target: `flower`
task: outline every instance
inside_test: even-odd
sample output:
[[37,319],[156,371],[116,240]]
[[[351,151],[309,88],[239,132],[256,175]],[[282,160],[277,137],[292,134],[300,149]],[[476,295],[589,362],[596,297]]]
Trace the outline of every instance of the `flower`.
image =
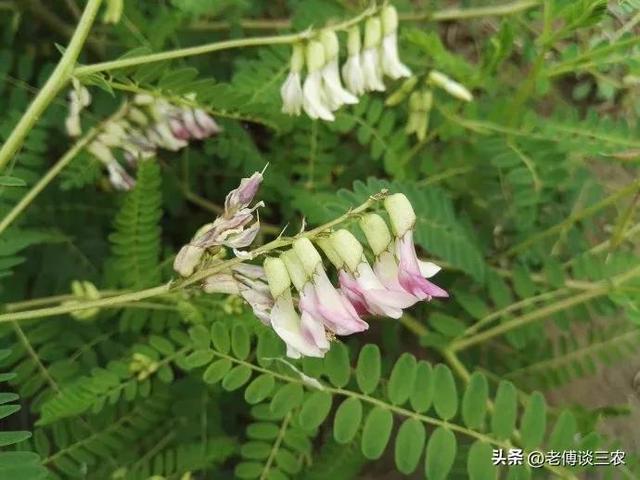
[[368,329],[368,324],[360,318],[356,310],[344,293],[337,290],[331,283],[324,269],[320,255],[308,238],[301,238],[294,242],[293,249],[301,262],[305,273],[309,279],[303,289],[309,293],[306,297],[311,304],[307,309],[305,305],[305,310],[316,312],[320,315],[326,328],[338,335],[348,335]]
[[365,22],[364,48],[361,61],[364,78],[364,87],[366,91],[384,91],[385,87],[382,78],[382,72],[380,62],[380,57],[379,49],[381,38],[381,20],[375,17],[371,17]]
[[410,69],[401,62],[398,55],[397,41],[398,19],[398,15],[396,9],[391,5],[387,5],[382,10],[381,15],[382,30],[383,36],[380,55],[381,65],[383,73],[395,80],[404,77],[409,77],[411,73]]
[[345,104],[353,104],[358,103],[358,99],[342,87],[339,72],[338,60],[339,46],[337,35],[333,30],[326,29],[321,32],[320,38],[324,49],[325,64],[322,70],[322,75],[324,94],[329,104],[330,109],[334,111]]
[[302,356],[323,357],[330,347],[322,323],[315,321],[307,315],[300,318],[294,307],[290,287],[291,281],[284,262],[279,258],[270,257],[265,260],[263,265],[270,291],[275,303],[269,315],[270,324],[278,336],[287,344],[287,356],[291,358],[298,358]]
[[280,91],[283,104],[282,112],[291,115],[300,115],[303,103],[303,93],[301,85],[301,73],[304,62],[304,49],[301,44],[294,45],[290,63],[290,71]]
[[415,304],[417,299],[413,296],[400,289],[391,290],[386,287],[377,277],[364,255],[363,248],[354,235],[344,228],[333,233],[330,238],[331,246],[344,262],[343,267],[339,271],[339,279],[341,288],[352,302],[369,313],[398,319],[402,314],[403,309]]
[[413,233],[416,217],[410,202],[404,194],[398,193],[385,198],[384,205],[389,215],[393,232],[395,236],[393,251],[396,259],[386,256],[379,265],[380,277],[385,279],[389,284],[394,286],[398,284],[407,292],[422,300],[429,300],[433,297],[448,297],[448,292],[425,279],[432,277],[441,269],[433,263],[420,261],[417,257],[413,240]]
[[224,246],[234,249],[237,256],[242,256],[243,252],[239,252],[237,249],[249,246],[254,240],[260,229],[259,219],[254,220],[254,211],[265,204],[259,201],[252,208],[250,205],[254,198],[263,179],[262,172],[255,172],[251,177],[242,179],[239,186],[227,194],[224,212],[211,223],[203,225],[196,233],[189,243],[183,246],[176,257],[173,267],[176,272],[185,277],[192,275],[207,249]]
[[473,100],[473,95],[468,89],[461,84],[453,80],[444,74],[434,70],[428,74],[428,81],[434,85],[444,89],[448,93],[454,97],[468,102]]
[[362,95],[365,91],[364,74],[362,68],[360,52],[361,48],[360,30],[358,26],[353,26],[348,33],[348,57],[342,68],[342,74],[344,82],[348,90],[355,95]]
[[65,122],[67,134],[72,137],[77,137],[82,133],[80,121],[80,112],[91,103],[91,96],[88,90],[80,84],[78,80],[74,78],[73,81],[73,89],[69,93],[69,112]]
[[333,121],[335,118],[331,112],[324,92],[323,85],[322,70],[325,64],[325,55],[323,45],[317,41],[310,41],[307,46],[306,52],[307,74],[303,87],[303,108],[309,117],[313,119],[319,118],[328,121]]

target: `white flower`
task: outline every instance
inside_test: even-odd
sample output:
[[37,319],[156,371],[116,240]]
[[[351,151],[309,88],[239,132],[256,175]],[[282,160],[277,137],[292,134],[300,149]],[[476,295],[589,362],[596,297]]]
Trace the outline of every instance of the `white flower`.
[[358,102],[357,98],[342,87],[339,72],[338,59],[339,45],[337,36],[333,30],[324,30],[321,34],[321,40],[324,48],[325,60],[325,64],[322,70],[323,85],[326,98],[332,111],[336,110],[344,104],[354,104]]
[[280,91],[283,104],[282,112],[291,115],[300,115],[303,103],[303,93],[301,83],[301,72],[304,61],[304,53],[302,45],[296,44],[293,48],[290,71],[287,78],[283,84]]
[[389,5],[384,8],[381,13],[383,38],[382,43],[380,56],[381,60],[381,65],[383,73],[395,80],[404,77],[410,77],[411,71],[400,60],[398,55],[397,42],[398,16],[395,7]]
[[344,82],[349,91],[355,95],[362,95],[365,91],[364,74],[362,68],[360,53],[360,31],[358,26],[354,26],[349,32],[348,41],[348,57],[342,68],[342,74]]
[[382,78],[382,73],[379,55],[381,36],[381,21],[377,18],[373,17],[368,19],[365,25],[364,48],[361,61],[364,77],[364,86],[366,91],[384,91],[385,87]]
[[303,86],[303,108],[309,117],[313,119],[319,118],[328,121],[333,121],[335,118],[331,112],[329,107],[323,90],[322,73],[322,69],[325,63],[324,49],[321,43],[317,41],[311,41],[307,46],[307,67],[308,73]]

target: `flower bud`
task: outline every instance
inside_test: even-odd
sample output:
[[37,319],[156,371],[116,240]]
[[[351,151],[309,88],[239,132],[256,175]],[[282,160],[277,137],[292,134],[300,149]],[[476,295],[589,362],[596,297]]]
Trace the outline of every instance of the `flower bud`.
[[320,255],[309,239],[305,238],[300,238],[293,243],[293,248],[302,263],[306,273],[309,277],[314,274],[318,266],[322,261]]
[[155,99],[152,95],[148,94],[144,94],[140,93],[135,95],[133,100],[135,104],[140,105],[150,105],[154,103]]
[[394,233],[397,237],[401,237],[408,231],[412,229],[416,221],[416,216],[411,204],[406,196],[402,192],[388,196],[384,201],[384,205],[390,217],[391,226]]
[[336,251],[345,262],[348,268],[353,272],[357,271],[358,265],[362,262],[363,254],[363,247],[352,233],[345,229],[341,229],[331,234],[330,238],[332,245]]
[[384,219],[379,214],[371,213],[361,217],[359,224],[374,255],[378,256],[387,249],[392,240],[390,231]]
[[298,43],[293,45],[292,53],[290,63],[290,71],[298,73],[303,69],[304,65],[304,48],[302,44]]
[[422,97],[418,91],[415,91],[410,95],[409,100],[409,110],[413,112],[417,112],[421,110],[422,108]]
[[348,43],[347,41],[348,55],[350,56],[354,56],[359,54],[361,49],[361,38],[360,29],[358,25],[351,27],[348,33]]
[[322,43],[315,41],[310,41],[307,46],[306,51],[306,57],[307,69],[309,73],[322,69],[326,62],[325,57],[325,52]]
[[296,253],[291,249],[280,256],[286,267],[290,278],[296,289],[301,292],[308,280],[308,276],[305,272],[303,265]]
[[184,277],[192,275],[196,267],[199,263],[204,253],[205,249],[201,247],[189,244],[182,246],[175,259],[173,266],[174,270]]
[[131,121],[141,126],[148,126],[148,118],[146,114],[141,110],[135,107],[130,107],[127,116]]
[[364,45],[365,48],[374,48],[378,47],[381,41],[382,36],[381,31],[381,23],[379,18],[375,17],[371,17],[365,22]]
[[333,246],[329,238],[320,238],[316,240],[317,245],[321,248],[325,255],[334,266],[337,269],[341,269],[344,264],[344,260],[340,256]]
[[122,16],[124,4],[124,0],[107,0],[106,5],[106,9],[103,18],[104,23],[111,24],[117,24]]
[[385,104],[387,106],[394,106],[400,104],[414,88],[417,83],[418,77],[412,76],[403,82],[403,84],[386,99]]
[[263,179],[262,172],[255,172],[250,178],[242,178],[239,186],[228,194],[225,200],[225,214],[231,214],[240,209],[244,208],[250,204],[257,192]]
[[393,33],[397,30],[398,26],[398,16],[397,11],[394,6],[390,5],[386,5],[382,10],[381,14],[380,14],[382,26],[382,31],[385,36]]
[[218,293],[239,295],[241,293],[240,288],[240,283],[229,273],[220,272],[206,278],[203,285],[203,290],[207,293]]
[[473,100],[473,96],[469,90],[461,84],[453,80],[440,72],[434,70],[429,73],[428,80],[431,83],[441,88],[454,97],[467,102]]
[[337,57],[339,52],[339,45],[338,38],[336,34],[332,29],[326,29],[321,32],[320,36],[320,40],[322,43],[324,49],[325,59],[327,63]]
[[284,262],[279,258],[269,257],[264,260],[263,266],[271,294],[275,300],[276,299],[289,290],[291,284],[291,280]]

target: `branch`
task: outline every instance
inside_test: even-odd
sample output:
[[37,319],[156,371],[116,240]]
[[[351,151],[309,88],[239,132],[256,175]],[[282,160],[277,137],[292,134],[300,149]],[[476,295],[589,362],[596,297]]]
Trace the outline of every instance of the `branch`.
[[102,0],[88,0],[85,9],[73,35],[61,59],[43,87],[34,99],[13,130],[0,150],[0,172],[20,148],[31,129],[47,107],[59,92],[68,82],[71,77],[72,70],[90,30]]

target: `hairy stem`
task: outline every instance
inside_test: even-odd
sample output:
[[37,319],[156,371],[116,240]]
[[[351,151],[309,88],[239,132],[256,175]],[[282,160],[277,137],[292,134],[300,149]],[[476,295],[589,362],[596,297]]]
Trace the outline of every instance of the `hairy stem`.
[[0,170],[2,170],[13,157],[22,145],[26,136],[47,107],[59,92],[70,80],[74,65],[78,57],[92,25],[102,0],[88,0],[87,4],[74,33],[62,57],[43,87],[32,102],[0,149]]

